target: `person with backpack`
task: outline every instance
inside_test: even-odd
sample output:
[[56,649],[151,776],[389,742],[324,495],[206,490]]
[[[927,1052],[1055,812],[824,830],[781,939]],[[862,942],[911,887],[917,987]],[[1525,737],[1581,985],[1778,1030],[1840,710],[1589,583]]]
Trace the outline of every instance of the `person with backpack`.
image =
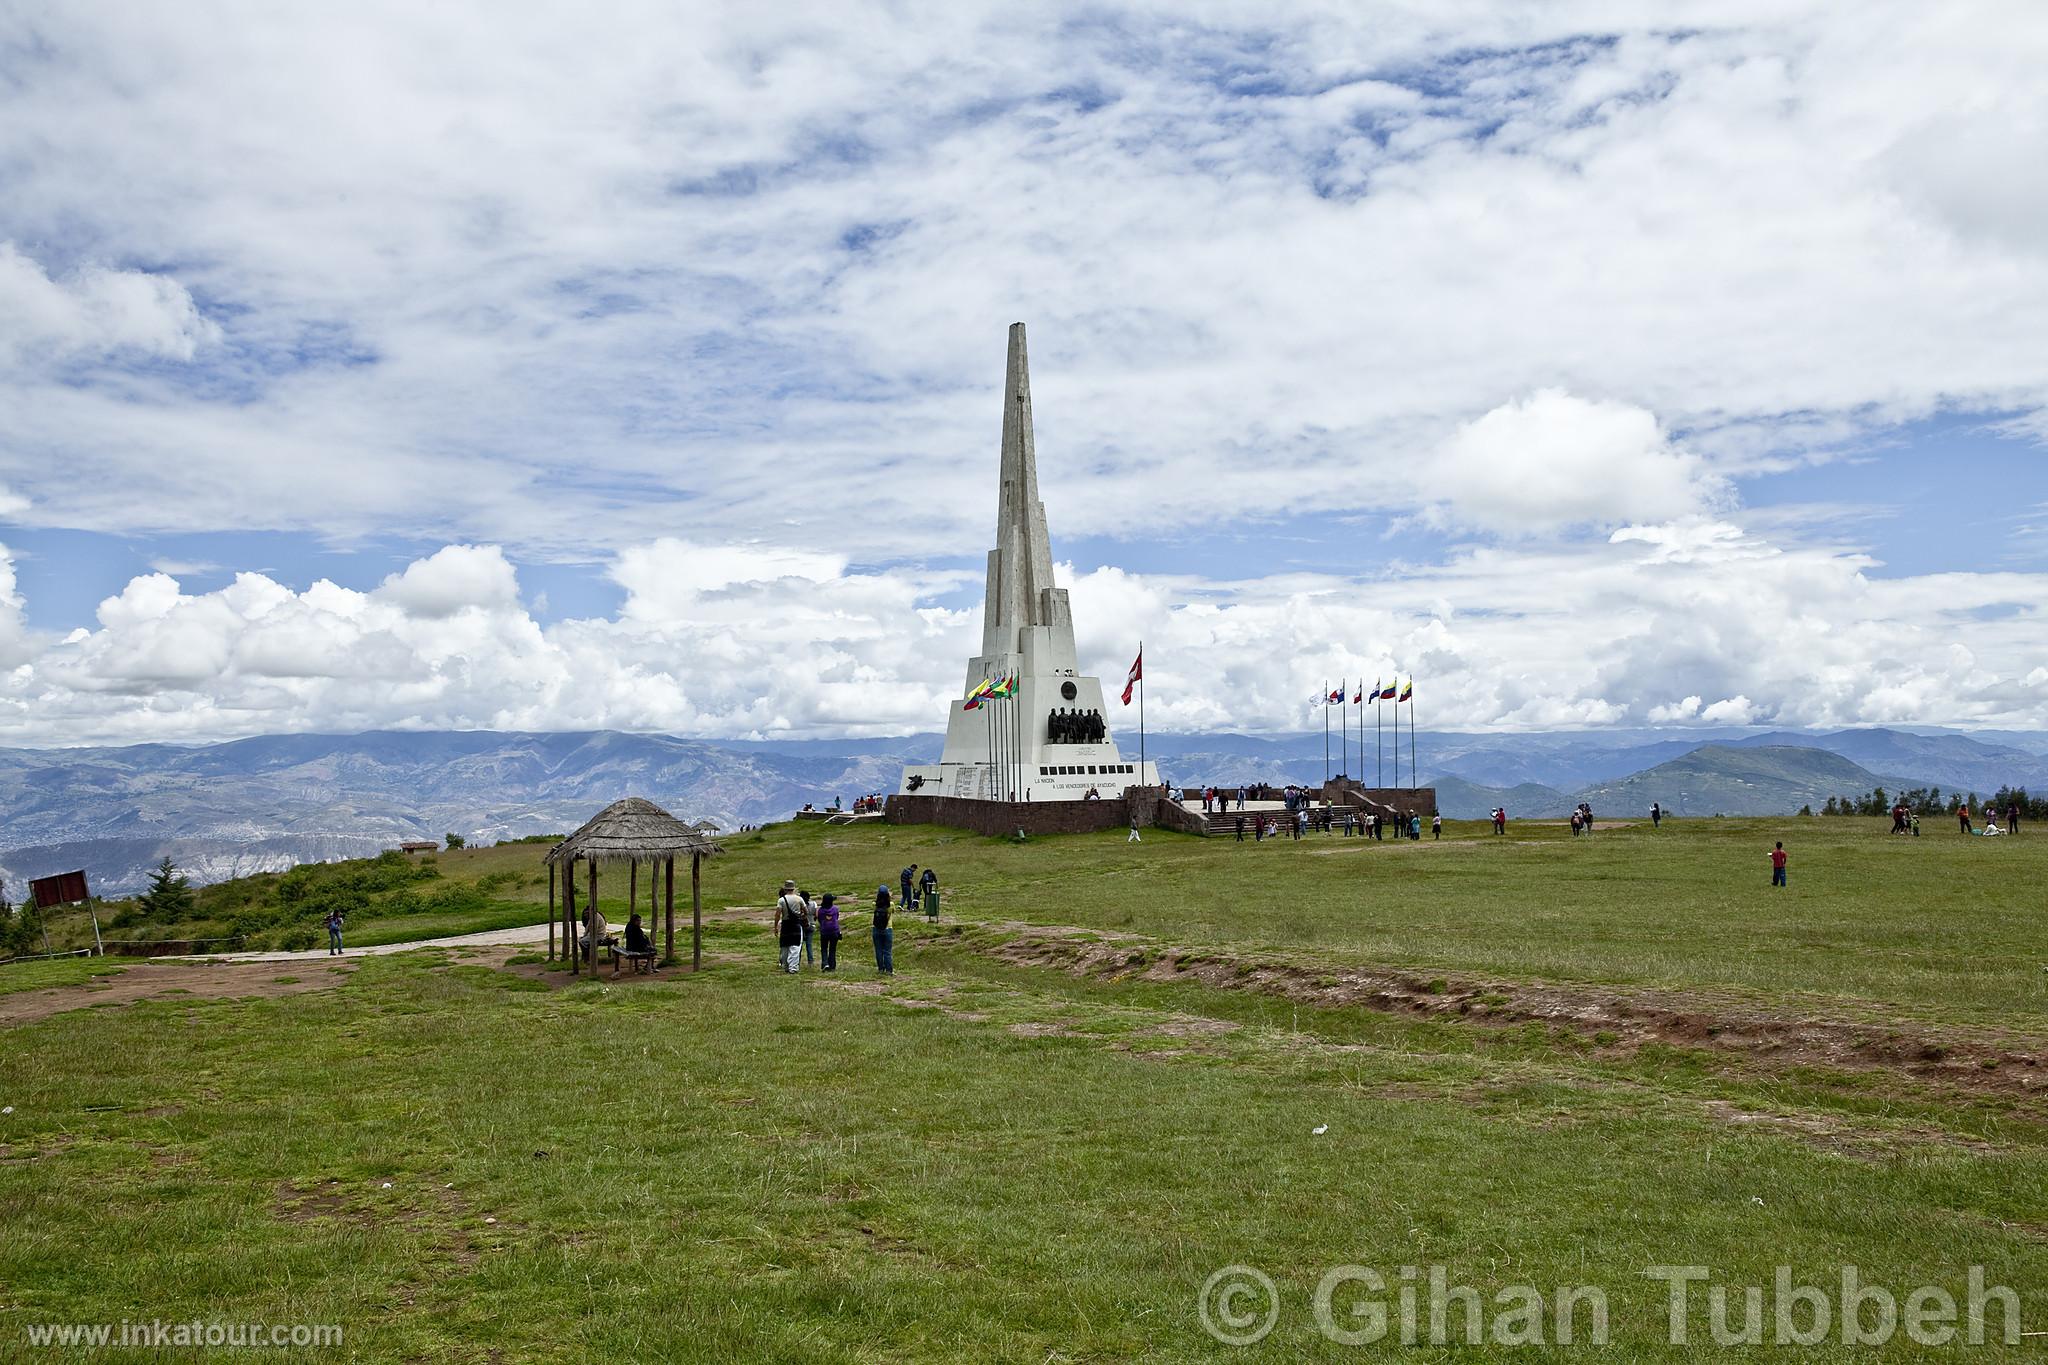
[[890,924],[891,906],[889,889],[885,885],[878,885],[874,906],[872,929],[872,939],[877,970],[881,975],[893,975],[893,931]]
[[344,916],[338,908],[331,911],[326,920],[326,926],[330,941],[330,955],[343,955],[343,936]]
[[938,879],[934,868],[928,866],[923,869],[920,880],[920,889],[923,908],[928,921],[936,922],[939,914]]
[[821,948],[821,971],[835,973],[838,945],[841,937],[840,914],[834,893],[824,893],[818,907],[818,925]]
[[782,893],[777,902],[775,923],[781,965],[784,973],[795,974],[800,971],[804,938],[805,916],[804,901],[793,880],[786,880],[782,887]]

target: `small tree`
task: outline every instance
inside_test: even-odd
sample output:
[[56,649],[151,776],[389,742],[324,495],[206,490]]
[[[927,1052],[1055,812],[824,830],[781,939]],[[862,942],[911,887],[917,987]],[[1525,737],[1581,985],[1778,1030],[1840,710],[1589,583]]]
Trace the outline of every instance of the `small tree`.
[[147,919],[164,922],[172,922],[188,917],[194,910],[196,902],[187,877],[180,872],[170,857],[166,855],[151,875],[148,890],[138,899]]
[[1814,813],[1810,803],[1803,804],[1798,813],[1801,817],[1812,817]]
[[459,834],[451,832],[445,835],[445,846],[450,851],[463,849],[466,845],[464,837]]
[[1839,805],[1836,797],[1830,796],[1825,803],[1821,813],[1825,816],[1833,817],[1839,814]]

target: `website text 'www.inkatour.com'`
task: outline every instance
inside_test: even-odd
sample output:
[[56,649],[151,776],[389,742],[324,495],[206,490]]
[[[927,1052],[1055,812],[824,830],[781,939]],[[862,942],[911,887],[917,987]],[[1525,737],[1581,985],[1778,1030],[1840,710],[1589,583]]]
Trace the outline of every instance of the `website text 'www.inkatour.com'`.
[[29,1324],[24,1331],[31,1348],[211,1348],[253,1350],[340,1346],[342,1339],[342,1327],[331,1324],[285,1324],[208,1321],[126,1320],[110,1323],[57,1323]]

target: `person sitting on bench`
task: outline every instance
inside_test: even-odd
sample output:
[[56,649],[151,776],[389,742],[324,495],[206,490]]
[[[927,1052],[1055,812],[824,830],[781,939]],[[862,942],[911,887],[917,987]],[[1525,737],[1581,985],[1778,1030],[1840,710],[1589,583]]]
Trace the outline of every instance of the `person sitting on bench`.
[[621,956],[631,961],[635,972],[652,971],[656,956],[655,945],[643,927],[640,915],[636,912],[630,915],[625,929],[623,950],[615,953],[615,961]]

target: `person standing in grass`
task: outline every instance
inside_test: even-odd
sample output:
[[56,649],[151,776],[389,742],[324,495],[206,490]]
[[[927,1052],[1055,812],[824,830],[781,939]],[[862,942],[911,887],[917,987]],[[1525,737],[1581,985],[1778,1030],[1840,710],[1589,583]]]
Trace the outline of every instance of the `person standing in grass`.
[[2006,813],[2007,821],[2007,833],[2012,834],[2017,834],[2021,812],[2018,802],[2015,798],[2009,802]]
[[879,973],[885,975],[893,975],[893,931],[890,924],[891,912],[890,892],[885,884],[878,885],[873,913],[872,936],[876,966]]
[[340,909],[333,909],[325,921],[330,941],[330,955],[341,955],[343,951],[342,933],[345,919]]
[[1433,813],[1431,827],[1433,840],[1441,840],[1443,821],[1441,813]]
[[1973,834],[1974,830],[1972,826],[1970,808],[1966,802],[1958,806],[1958,812],[1960,832],[1966,835]]
[[1138,816],[1134,810],[1131,815],[1127,843],[1141,842],[1139,820]]
[[1237,842],[1243,842],[1245,837],[1246,818],[1240,811],[1235,821],[1235,838]]
[[776,906],[776,931],[782,969],[787,973],[794,974],[800,971],[804,934],[805,912],[804,902],[793,880],[786,880]]
[[927,865],[923,870],[920,880],[920,889],[923,907],[928,920],[936,923],[939,913],[939,884],[935,869]]
[[1772,886],[1777,887],[1787,886],[1787,856],[1782,841],[1777,841],[1770,857],[1772,868]]
[[914,904],[914,884],[919,869],[917,864],[912,863],[901,871],[899,875],[901,893],[897,903],[908,909]]
[[819,936],[821,947],[821,970],[825,972],[835,972],[838,945],[841,937],[840,916],[835,893],[825,893],[822,897],[818,908]]
[[1653,824],[1653,829],[1660,827],[1661,823],[1661,805],[1657,802],[1653,802],[1650,812]]

